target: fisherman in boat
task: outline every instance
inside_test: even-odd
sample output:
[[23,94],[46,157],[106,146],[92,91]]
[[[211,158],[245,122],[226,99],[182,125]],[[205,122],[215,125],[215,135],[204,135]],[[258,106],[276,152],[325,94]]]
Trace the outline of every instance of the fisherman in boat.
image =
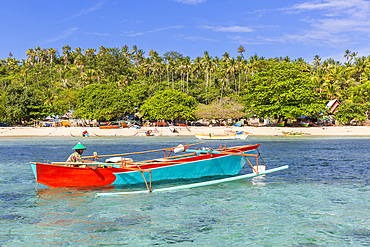
[[[85,149],[86,151],[86,147],[84,146],[79,142],[76,146],[71,149],[75,150],[75,152],[70,155],[66,162],[77,163],[78,163],[82,162],[81,157],[82,154]],[[85,166],[85,165],[82,167],[87,167],[92,169],[95,170],[98,168],[95,166]],[[91,161],[84,160],[84,162],[89,163],[94,163]],[[76,166],[80,166],[78,165],[73,165]]]
[[70,162],[74,163],[81,162],[81,156],[84,150],[86,150],[86,147],[84,146],[79,142],[76,146],[71,149],[75,150],[75,152],[70,155],[66,162]]

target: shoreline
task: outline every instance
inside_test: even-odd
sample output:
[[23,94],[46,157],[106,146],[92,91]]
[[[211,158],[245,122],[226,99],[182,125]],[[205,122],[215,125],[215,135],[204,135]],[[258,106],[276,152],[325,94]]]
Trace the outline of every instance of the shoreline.
[[55,137],[64,137],[69,136],[82,137],[82,132],[86,130],[89,134],[89,136],[100,136],[104,137],[115,136],[127,137],[132,136],[145,136],[146,130],[151,130],[154,136],[193,136],[197,133],[202,134],[207,134],[211,133],[215,135],[224,135],[233,131],[240,131],[249,132],[251,136],[284,136],[284,132],[303,133],[302,136],[370,136],[370,126],[342,126],[302,127],[254,127],[250,126],[238,127],[229,126],[215,127],[205,127],[189,126],[188,128],[175,126],[177,133],[173,133],[168,127],[143,127],[137,131],[135,128],[101,129],[98,127],[0,127],[0,137],[44,137],[48,136]]

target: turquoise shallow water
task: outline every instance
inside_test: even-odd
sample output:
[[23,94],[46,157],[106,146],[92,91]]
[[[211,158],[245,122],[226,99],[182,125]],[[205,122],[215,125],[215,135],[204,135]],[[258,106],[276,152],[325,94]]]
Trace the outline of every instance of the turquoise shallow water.
[[[87,156],[96,150],[98,154],[119,153],[175,146],[181,143],[194,143],[199,141],[192,137],[180,138],[161,137],[119,138],[65,138],[0,138],[0,186],[0,246],[268,246],[370,246],[370,195],[369,190],[370,138],[344,137],[317,138],[313,137],[251,137],[244,141],[226,141],[227,146],[261,143],[260,152],[269,168],[285,165],[290,165],[289,169],[262,177],[181,191],[116,197],[94,197],[95,193],[103,190],[83,189],[48,188],[40,186],[35,192],[36,184],[28,161],[65,161],[71,152],[71,148],[80,140],[88,147]],[[201,145],[215,148],[220,146],[221,142],[210,141]],[[116,192],[123,189],[107,187],[103,191]],[[157,157],[153,155],[142,155],[137,159],[148,159]],[[241,173],[249,173],[250,169],[243,169]]]

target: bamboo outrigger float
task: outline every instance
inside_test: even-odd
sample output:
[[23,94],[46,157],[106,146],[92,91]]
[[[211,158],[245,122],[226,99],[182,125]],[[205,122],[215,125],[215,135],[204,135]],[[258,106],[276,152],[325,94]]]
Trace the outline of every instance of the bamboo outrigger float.
[[[252,154],[260,145],[247,145],[227,148],[226,146],[222,146],[218,149],[190,149],[190,146],[201,144],[200,143],[190,145],[186,144],[171,148],[167,148],[147,151],[109,155],[96,155],[83,157],[83,161],[78,163],[66,162],[58,162],[48,163],[30,162],[37,182],[50,187],[85,187],[115,185],[121,186],[144,183],[147,189],[145,192],[155,192],[203,186],[261,175],[289,168],[286,166],[265,171],[265,167],[259,160],[259,154]],[[235,176],[212,181],[169,188],[152,190],[152,182],[165,180],[188,179],[194,179],[212,176]],[[159,151],[164,151],[164,157],[145,161],[136,162],[126,156]],[[253,173],[245,175],[236,176],[247,163],[252,169]],[[171,153],[185,152],[186,154],[171,156]],[[98,162],[98,158],[109,158],[104,162]],[[119,194],[143,193],[143,191],[139,192],[124,192]],[[256,158],[253,165],[250,158]],[[98,193],[97,196],[106,195],[103,193]]]

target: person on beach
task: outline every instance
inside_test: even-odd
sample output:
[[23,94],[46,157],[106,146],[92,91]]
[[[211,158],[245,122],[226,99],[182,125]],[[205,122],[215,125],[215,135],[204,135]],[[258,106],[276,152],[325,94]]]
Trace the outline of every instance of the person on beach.
[[82,136],[84,137],[88,137],[89,135],[88,131],[86,129],[84,132],[83,130]]
[[70,162],[74,163],[81,162],[81,156],[83,152],[86,148],[87,147],[85,147],[79,142],[76,146],[71,149],[75,150],[75,152],[70,155],[66,162]]

